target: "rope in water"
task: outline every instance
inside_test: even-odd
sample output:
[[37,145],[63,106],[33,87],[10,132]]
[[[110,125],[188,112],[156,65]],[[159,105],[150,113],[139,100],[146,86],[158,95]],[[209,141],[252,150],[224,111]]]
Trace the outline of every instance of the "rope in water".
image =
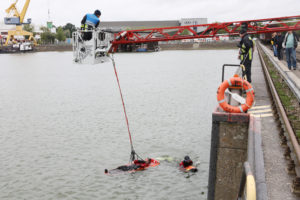
[[132,138],[129,126],[129,121],[127,116],[125,104],[121,88],[120,83],[118,76],[118,75],[115,62],[113,56],[111,58],[112,61],[115,74],[119,89],[120,95],[122,101],[123,109],[124,113],[127,126],[127,128],[129,136],[131,148],[131,152],[130,159],[131,162],[135,160],[135,156],[137,156],[137,158],[139,158],[141,157],[137,155],[135,151],[133,145]]

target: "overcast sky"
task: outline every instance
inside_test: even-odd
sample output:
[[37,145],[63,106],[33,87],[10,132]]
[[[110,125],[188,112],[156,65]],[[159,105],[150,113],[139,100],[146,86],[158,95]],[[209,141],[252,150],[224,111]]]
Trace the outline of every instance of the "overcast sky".
[[[56,25],[64,25],[69,22],[79,26],[82,18],[86,13],[93,13],[95,9],[101,10],[102,14],[100,20],[107,21],[126,21],[155,20],[179,20],[182,18],[208,18],[208,22],[220,21],[220,22],[278,17],[287,16],[300,15],[300,0],[104,0],[31,0],[26,17],[27,18],[32,18],[32,24],[39,25],[45,24],[48,19],[48,8],[50,11],[50,19]],[[3,24],[3,19],[6,15],[5,10],[16,0],[1,0],[0,20]],[[19,0],[18,7],[21,10],[26,0]]]

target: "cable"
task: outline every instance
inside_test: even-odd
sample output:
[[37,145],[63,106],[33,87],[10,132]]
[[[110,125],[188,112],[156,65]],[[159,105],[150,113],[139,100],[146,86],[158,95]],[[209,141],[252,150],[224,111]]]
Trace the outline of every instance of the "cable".
[[127,128],[129,136],[131,148],[130,162],[133,162],[137,156],[138,159],[144,160],[135,152],[133,145],[132,138],[129,126],[129,123],[127,115],[126,110],[124,99],[123,97],[121,88],[116,67],[116,65],[114,60],[113,53],[111,57],[110,57],[112,61],[115,74],[119,89],[120,95],[122,101],[123,109],[124,113],[127,126]]

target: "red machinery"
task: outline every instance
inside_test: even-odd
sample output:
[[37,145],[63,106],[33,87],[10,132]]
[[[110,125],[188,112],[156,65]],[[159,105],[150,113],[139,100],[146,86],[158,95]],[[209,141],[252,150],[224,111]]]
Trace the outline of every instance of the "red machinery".
[[[118,45],[123,44],[138,43],[142,43],[162,41],[179,40],[186,39],[205,38],[209,38],[226,35],[231,36],[238,35],[241,28],[247,28],[247,32],[250,34],[256,34],[276,32],[280,32],[292,30],[300,30],[300,15],[294,16],[264,19],[241,21],[206,24],[186,26],[171,27],[134,30],[123,31],[115,35],[115,38],[112,42],[112,47],[109,52],[113,52],[117,50]],[[203,27],[204,31],[198,33],[194,31],[193,27]]]

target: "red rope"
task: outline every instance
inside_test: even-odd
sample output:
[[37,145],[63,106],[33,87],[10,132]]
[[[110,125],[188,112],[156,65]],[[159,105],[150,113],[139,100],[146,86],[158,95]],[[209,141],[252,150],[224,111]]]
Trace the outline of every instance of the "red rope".
[[126,121],[128,131],[131,147],[132,152],[134,150],[133,147],[132,139],[129,127],[129,124],[127,115],[124,101],[121,89],[119,80],[118,75],[115,64],[114,59],[112,59],[114,69],[118,85],[121,98],[123,106],[124,113]]

